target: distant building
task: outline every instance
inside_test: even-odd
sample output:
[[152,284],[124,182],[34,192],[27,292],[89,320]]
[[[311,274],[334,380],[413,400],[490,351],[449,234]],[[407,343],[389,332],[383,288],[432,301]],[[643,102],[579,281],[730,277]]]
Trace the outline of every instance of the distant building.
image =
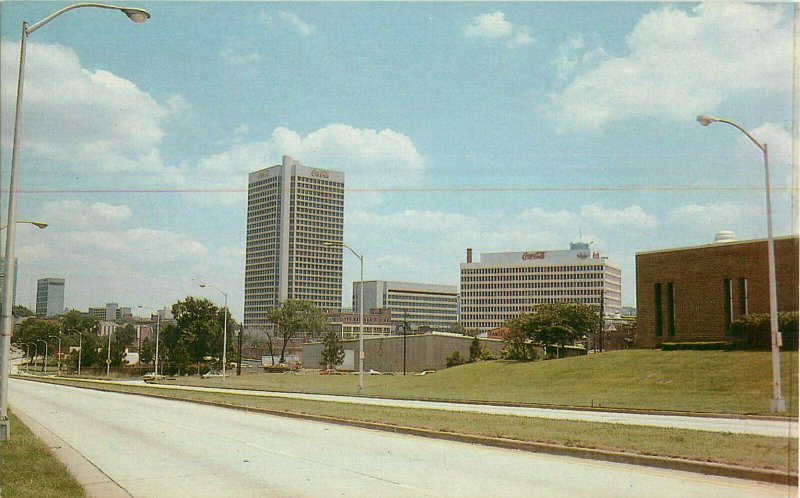
[[120,325],[116,323],[111,321],[99,321],[99,328],[98,332],[100,336],[107,336],[114,333],[119,326]]
[[[15,258],[14,265],[14,279],[13,283],[12,304],[12,308],[16,303],[17,284],[18,266],[18,258]],[[5,258],[0,257],[0,300],[2,297],[4,286]]]
[[118,303],[108,303],[103,307],[93,307],[88,310],[89,315],[99,320],[116,321],[126,321],[131,320],[133,316],[129,307],[119,307]]
[[[340,339],[357,338],[361,331],[360,313],[355,311],[329,311],[326,316],[327,326],[327,330],[335,332]],[[392,334],[392,312],[388,309],[371,309],[368,313],[364,313],[363,321],[364,329],[364,336],[386,336]]]
[[37,280],[37,293],[36,308],[35,312],[37,316],[56,316],[64,313],[65,281],[63,278],[45,278]]
[[479,262],[473,262],[471,249],[467,249],[467,262],[461,264],[461,325],[468,331],[484,332],[501,327],[505,321],[526,312],[532,312],[540,304],[563,302],[573,302],[601,306],[605,315],[619,314],[621,307],[621,270],[619,266],[590,248],[589,243],[571,243],[569,250],[483,253]]
[[439,285],[386,281],[367,281],[365,282],[353,282],[353,305],[355,312],[359,310],[361,291],[364,290],[364,309],[371,309],[388,308],[391,312],[391,326],[394,331],[401,330],[406,323],[409,331],[416,330],[423,326],[429,327],[431,331],[447,331],[450,327],[458,322],[458,290],[456,286]]
[[343,247],[325,247],[326,242],[339,243],[343,242],[344,216],[344,173],[305,166],[285,155],[281,164],[249,174],[246,249],[244,307],[244,327],[247,329],[269,325],[266,318],[268,311],[288,299],[308,300],[324,310],[341,309]]
[[[663,342],[734,341],[738,338],[730,336],[730,324],[738,318],[750,313],[769,313],[767,240],[732,241],[728,237],[721,242],[706,245],[636,253],[637,323],[636,347],[652,348]],[[779,311],[798,311],[798,237],[781,237],[775,239],[776,276],[777,280],[777,305]]]

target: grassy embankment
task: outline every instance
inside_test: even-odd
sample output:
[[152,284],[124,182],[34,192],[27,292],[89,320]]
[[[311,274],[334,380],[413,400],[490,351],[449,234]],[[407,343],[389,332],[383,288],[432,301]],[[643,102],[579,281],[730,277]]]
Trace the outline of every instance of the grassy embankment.
[[25,497],[62,498],[81,497],[85,496],[83,489],[69,473],[65,466],[52,455],[46,445],[40,440],[12,413],[11,417],[11,440],[0,443],[0,494],[5,498]]
[[[368,376],[365,395],[556,404],[578,406],[594,406],[729,413],[768,413],[770,364],[768,353],[627,351],[554,361],[530,363],[490,362],[456,367],[428,376]],[[161,396],[218,402],[284,412],[317,415],[474,435],[723,463],[797,472],[797,443],[793,439],[594,423],[369,406],[229,394],[170,391],[140,386],[108,385],[101,388],[127,392],[156,393]],[[356,392],[357,376],[338,376],[263,374],[228,378],[224,386],[255,389],[350,394]],[[784,385],[788,405],[796,412],[797,354],[787,353],[783,355]],[[222,386],[218,379],[180,378],[173,383]]]
[[[737,414],[770,414],[769,398],[771,394],[771,357],[765,352],[678,351],[633,350],[603,353],[567,359],[526,363],[498,361],[473,364],[447,369],[428,376],[367,376],[365,395],[372,396],[450,400],[468,400],[595,407],[688,411]],[[227,378],[224,385],[220,379],[182,377],[168,383],[263,390],[339,394],[353,394],[357,392],[357,376],[338,376],[262,374]],[[797,415],[798,355],[794,352],[783,352],[781,356],[783,390],[789,413]]]

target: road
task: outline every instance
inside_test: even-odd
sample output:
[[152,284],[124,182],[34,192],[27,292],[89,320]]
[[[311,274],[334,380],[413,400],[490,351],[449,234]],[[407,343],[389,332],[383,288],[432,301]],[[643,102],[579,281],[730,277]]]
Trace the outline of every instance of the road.
[[651,415],[647,414],[523,407],[485,405],[481,404],[456,403],[332,395],[277,392],[231,389],[219,389],[202,387],[150,384],[153,389],[174,389],[234,393],[252,396],[266,396],[384,406],[443,410],[554,419],[674,428],[759,435],[774,437],[798,437],[798,421],[747,418],[725,418],[670,415]]
[[515,451],[334,425],[161,399],[81,389],[12,379],[10,394],[12,410],[23,413],[52,432],[97,467],[131,497],[255,496],[440,497],[564,496],[653,497],[665,496],[744,497],[796,495],[796,490],[777,485],[680,472]]

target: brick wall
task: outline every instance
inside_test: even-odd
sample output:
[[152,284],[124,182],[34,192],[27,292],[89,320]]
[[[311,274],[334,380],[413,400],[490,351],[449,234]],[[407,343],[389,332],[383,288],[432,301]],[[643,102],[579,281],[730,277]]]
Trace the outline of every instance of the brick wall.
[[[731,315],[734,320],[744,314],[745,300],[748,313],[769,313],[767,240],[726,243],[697,247],[636,254],[637,331],[636,347],[651,348],[662,342],[709,341],[734,340],[726,332],[726,325]],[[798,237],[783,237],[775,240],[778,311],[798,311]],[[661,323],[661,335],[657,334],[657,323]],[[670,300],[674,311],[670,313]],[[657,295],[660,287],[660,300]]]

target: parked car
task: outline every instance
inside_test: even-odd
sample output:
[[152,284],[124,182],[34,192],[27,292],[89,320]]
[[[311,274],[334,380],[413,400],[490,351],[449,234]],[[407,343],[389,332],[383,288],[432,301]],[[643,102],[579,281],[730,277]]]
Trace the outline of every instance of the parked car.
[[346,373],[345,372],[341,372],[334,369],[324,369],[326,370],[322,370],[318,373],[321,375],[346,375]]
[[430,374],[433,374],[437,371],[433,370],[426,370],[413,374],[416,376],[422,376]]
[[148,372],[142,376],[142,380],[147,383],[152,383],[158,380],[162,380],[165,379],[165,376],[154,372]]
[[216,370],[210,370],[210,371],[202,375],[203,378],[219,378],[224,377],[222,373]]

